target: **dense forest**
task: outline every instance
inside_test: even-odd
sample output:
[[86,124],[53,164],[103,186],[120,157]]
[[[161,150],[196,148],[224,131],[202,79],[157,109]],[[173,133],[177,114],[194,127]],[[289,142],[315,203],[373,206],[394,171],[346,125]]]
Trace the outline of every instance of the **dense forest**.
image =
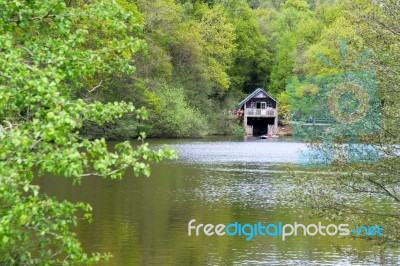
[[[118,180],[131,168],[134,175],[150,175],[150,163],[175,158],[175,152],[167,147],[155,150],[146,143],[119,142],[110,150],[105,139],[129,139],[138,136],[143,141],[142,132],[151,137],[193,137],[215,134],[241,133],[237,118],[225,114],[235,109],[238,101],[257,87],[263,87],[279,100],[281,122],[288,118],[288,96],[285,89],[287,80],[292,76],[303,77],[371,69],[376,72],[380,111],[380,131],[364,136],[363,141],[380,147],[384,155],[379,162],[360,164],[340,159],[331,170],[331,177],[324,175],[308,184],[301,178],[298,186],[300,194],[286,193],[295,197],[294,202],[307,202],[319,217],[369,224],[381,224],[385,229],[385,237],[377,239],[376,244],[385,247],[398,247],[400,243],[399,217],[400,187],[399,125],[400,41],[400,2],[396,0],[320,0],[218,0],[214,1],[132,0],[49,0],[45,1],[23,0],[0,0],[0,265],[72,265],[92,263],[110,256],[106,254],[86,254],[72,230],[82,219],[91,221],[91,208],[88,204],[65,201],[43,194],[34,180],[46,174],[68,177],[76,184],[89,175]],[[372,210],[361,202],[350,202],[341,193],[366,196],[381,204],[383,198],[388,202],[387,209]]]
[[[76,97],[81,97],[88,101],[98,101],[105,102],[124,101],[131,102],[136,106],[145,106],[150,117],[145,121],[134,121],[129,115],[113,123],[106,124],[100,127],[87,122],[81,133],[95,137],[105,137],[111,139],[125,139],[137,136],[140,131],[152,137],[193,137],[214,134],[223,134],[242,133],[237,120],[224,114],[235,109],[236,105],[244,96],[258,87],[263,87],[280,101],[280,120],[284,122],[287,115],[287,98],[285,87],[287,79],[293,76],[306,76],[343,71],[343,67],[350,68],[362,53],[374,44],[367,42],[364,29],[357,26],[358,12],[366,12],[371,4],[367,1],[356,1],[349,4],[345,1],[261,0],[243,1],[239,0],[213,1],[176,1],[170,0],[144,1],[117,0],[118,4],[135,17],[136,29],[129,34],[139,44],[132,59],[136,70],[130,74],[115,73],[111,75],[102,73],[86,81],[81,91],[76,92]],[[92,42],[100,43],[114,37],[104,24],[93,28],[90,24],[84,26],[94,33]],[[346,40],[349,45],[345,65],[340,64],[339,44],[340,40]],[[316,57],[320,53],[341,68],[324,63]],[[78,8],[85,3],[78,1],[66,1],[71,8]]]

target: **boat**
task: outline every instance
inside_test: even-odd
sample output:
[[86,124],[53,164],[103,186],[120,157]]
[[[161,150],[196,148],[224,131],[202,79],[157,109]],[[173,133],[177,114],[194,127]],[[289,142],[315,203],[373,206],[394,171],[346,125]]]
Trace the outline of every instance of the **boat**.
[[277,135],[264,135],[266,134],[262,135],[261,134],[260,139],[266,139],[275,138],[279,138],[279,136]]

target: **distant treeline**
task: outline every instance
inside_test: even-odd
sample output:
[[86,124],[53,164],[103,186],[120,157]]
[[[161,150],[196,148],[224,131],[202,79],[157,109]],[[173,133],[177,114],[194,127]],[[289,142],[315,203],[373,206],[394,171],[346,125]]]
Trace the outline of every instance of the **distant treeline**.
[[[88,136],[112,139],[127,139],[132,138],[143,132],[152,137],[194,137],[212,134],[224,134],[241,133],[237,119],[224,115],[225,111],[234,109],[238,101],[258,87],[263,87],[280,101],[280,120],[284,122],[287,117],[287,96],[285,92],[285,83],[290,76],[306,76],[324,74],[355,69],[351,65],[363,51],[371,46],[361,28],[356,25],[371,4],[364,0],[349,1],[319,0],[251,0],[181,1],[167,0],[116,0],[117,4],[132,13],[141,26],[129,34],[138,42],[142,42],[141,48],[131,60],[137,71],[131,74],[109,75],[104,73],[89,80],[84,88],[75,95],[90,101],[96,100],[101,102],[128,101],[139,107],[144,106],[148,111],[148,119],[144,121],[135,121],[134,117],[127,116],[120,119],[115,123],[99,126],[87,123],[81,133]],[[94,33],[93,43],[114,37],[105,24],[104,27],[92,29]],[[349,44],[345,63],[341,66],[338,42],[344,38]],[[336,68],[318,61],[316,54],[323,54],[339,67]],[[73,5],[85,5],[80,1],[71,1]],[[98,84],[101,80],[100,86],[92,91]]]

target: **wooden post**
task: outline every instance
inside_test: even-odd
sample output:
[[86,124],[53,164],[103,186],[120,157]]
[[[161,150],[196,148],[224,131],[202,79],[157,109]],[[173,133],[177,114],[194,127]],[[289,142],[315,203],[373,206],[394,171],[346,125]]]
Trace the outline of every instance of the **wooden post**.
[[244,114],[243,114],[244,116],[243,125],[245,132],[246,135],[248,135],[248,131],[247,118],[246,104],[247,104],[245,101],[244,106]]
[[275,130],[274,134],[276,134],[278,130],[278,102],[276,102],[276,111],[274,124],[275,126]]

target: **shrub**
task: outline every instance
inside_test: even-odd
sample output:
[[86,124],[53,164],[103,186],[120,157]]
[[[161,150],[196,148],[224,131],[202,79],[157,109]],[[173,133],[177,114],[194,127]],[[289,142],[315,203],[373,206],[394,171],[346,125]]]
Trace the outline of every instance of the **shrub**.
[[157,94],[159,98],[159,108],[151,114],[152,118],[153,131],[151,136],[156,137],[199,137],[204,136],[208,133],[208,129],[206,119],[199,111],[189,105],[185,97],[185,92],[183,88],[179,86],[163,85],[158,89]]

